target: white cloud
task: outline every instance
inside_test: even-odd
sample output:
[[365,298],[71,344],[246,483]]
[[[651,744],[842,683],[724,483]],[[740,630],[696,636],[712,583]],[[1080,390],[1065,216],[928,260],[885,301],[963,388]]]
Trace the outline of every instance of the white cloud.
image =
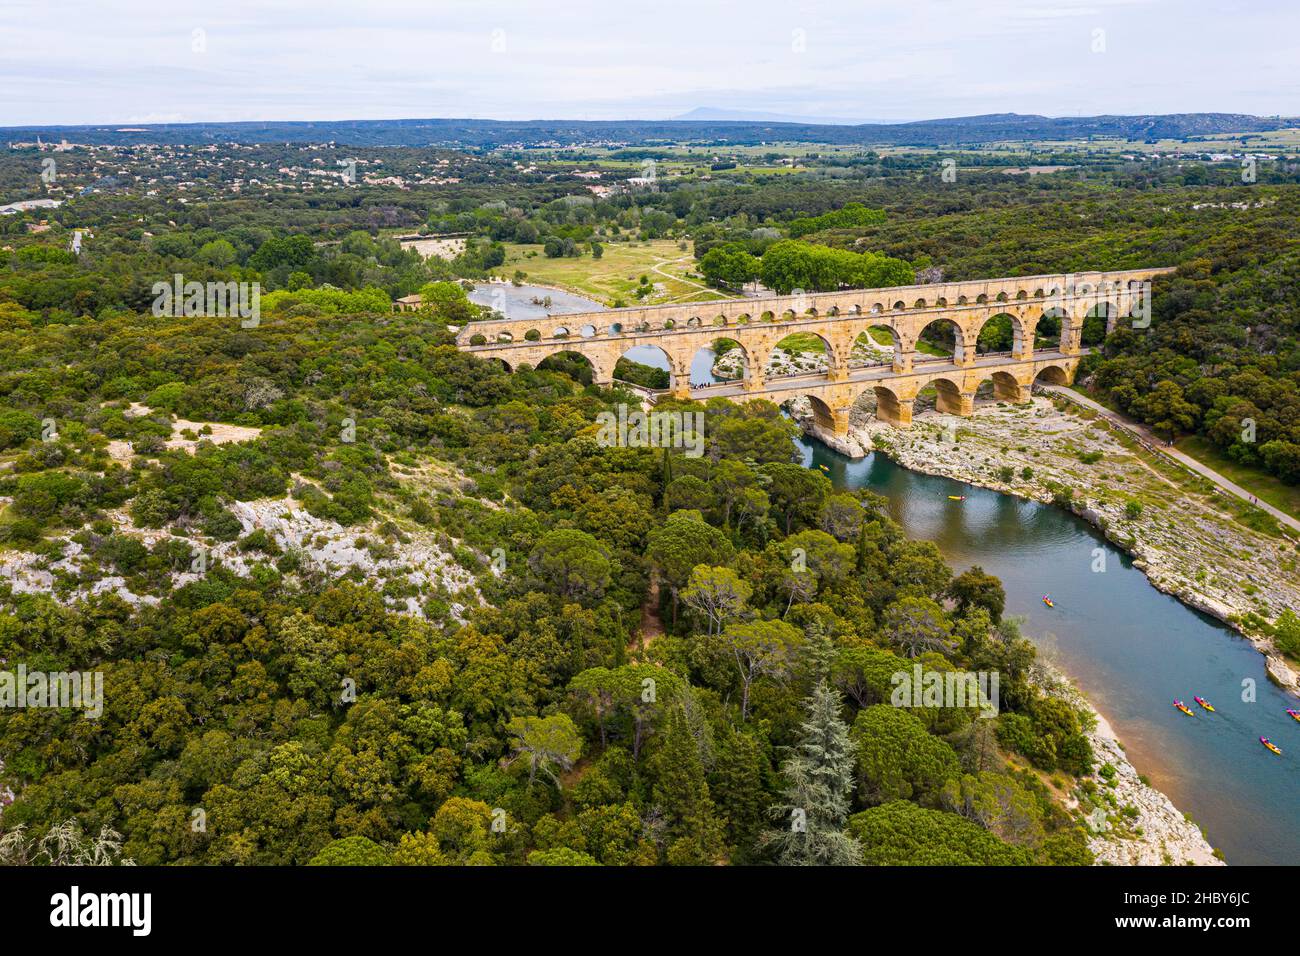
[[[1294,69],[1300,50],[1300,7],[1290,0],[1167,0],[993,0],[987,4],[959,0],[805,0],[656,0],[652,3],[569,0],[556,4],[524,0],[290,0],[272,5],[252,0],[176,0],[167,6],[128,0],[109,5],[95,0],[8,0],[0,12],[6,55],[0,66],[0,124],[117,123],[148,116],[203,120],[380,118],[446,116],[513,118],[662,118],[700,105],[821,115],[920,118],[985,112],[1122,113],[1214,110],[1300,114],[1300,95]],[[1104,31],[1105,52],[1093,53],[1096,30]],[[494,31],[504,39],[504,52],[493,52]]]

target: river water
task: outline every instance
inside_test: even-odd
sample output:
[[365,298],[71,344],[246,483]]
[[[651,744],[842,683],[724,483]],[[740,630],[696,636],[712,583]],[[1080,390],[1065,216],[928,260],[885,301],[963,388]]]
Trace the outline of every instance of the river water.
[[[900,467],[878,453],[853,461],[809,437],[796,441],[806,466],[825,465],[836,488],[867,488],[888,497],[890,514],[912,538],[933,540],[958,572],[976,564],[1002,579],[1007,595],[1006,614],[1026,617],[1025,633],[1079,685],[1114,728],[1135,767],[1205,830],[1209,843],[1223,851],[1228,864],[1300,864],[1300,725],[1284,712],[1300,703],[1267,681],[1263,656],[1235,632],[1153,588],[1125,554],[1108,544],[1089,524],[1060,509]],[[1206,713],[1191,700],[1196,694],[1212,702],[1217,713]],[[1182,699],[1196,714],[1189,718],[1172,706],[1173,697]],[[1284,751],[1279,758],[1258,742],[1265,735]],[[1254,681],[1255,703],[1242,700],[1245,680]],[[1105,571],[1093,571],[1099,548]],[[1043,605],[1043,594],[1051,595],[1055,608]]]
[[[890,513],[910,537],[935,541],[957,572],[976,564],[1001,579],[1007,594],[1006,614],[1026,618],[1024,630],[1044,654],[1071,677],[1112,725],[1136,769],[1204,829],[1211,844],[1221,850],[1229,864],[1300,864],[1300,724],[1286,714],[1286,708],[1300,709],[1300,702],[1268,682],[1262,655],[1236,632],[1153,588],[1131,560],[1088,524],[1061,509],[903,468],[878,453],[854,461],[805,436],[795,442],[806,466],[824,465],[836,488],[867,488],[888,498]],[[713,383],[713,352],[701,349],[691,365],[691,383]],[[667,369],[665,356],[652,346],[630,350],[628,359]],[[554,291],[510,288],[526,307],[533,294],[552,294],[552,312],[560,311]],[[1190,718],[1172,707],[1173,698],[1182,699],[1196,714]],[[1213,703],[1216,713],[1205,712],[1191,700],[1197,694]],[[1279,758],[1258,742],[1265,735],[1284,751]],[[1043,594],[1053,597],[1054,609],[1042,604]],[[1254,688],[1254,702],[1246,700],[1245,686]],[[524,317],[517,303],[510,317]],[[577,312],[595,303],[562,309]],[[1094,572],[1100,554],[1105,570]]]

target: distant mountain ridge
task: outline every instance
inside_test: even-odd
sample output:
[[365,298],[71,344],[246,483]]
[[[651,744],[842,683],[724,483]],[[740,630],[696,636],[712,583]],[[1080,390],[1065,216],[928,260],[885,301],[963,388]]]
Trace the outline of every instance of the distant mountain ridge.
[[802,116],[791,114],[740,109],[726,109],[711,107],[696,107],[686,113],[673,117],[669,121],[710,122],[772,123],[791,123],[805,125],[891,125],[891,121],[877,118],[854,118],[823,116]]
[[330,141],[353,146],[445,146],[468,147],[567,145],[601,142],[643,146],[675,142],[750,144],[779,141],[861,145],[936,146],[993,142],[1110,137],[1139,140],[1183,137],[1233,132],[1262,132],[1300,124],[1300,119],[1224,113],[1194,113],[1126,116],[1052,117],[1006,113],[889,124],[832,124],[713,120],[625,121],[430,119],[150,124],[142,131],[139,124],[0,128],[0,138],[8,142],[56,141],[124,145],[143,143],[182,144],[221,142],[257,143]]

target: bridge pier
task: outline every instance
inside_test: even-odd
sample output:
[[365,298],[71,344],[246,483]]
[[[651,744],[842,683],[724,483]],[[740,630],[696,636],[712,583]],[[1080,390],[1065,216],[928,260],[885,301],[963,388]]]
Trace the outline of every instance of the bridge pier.
[[936,410],[942,413],[965,417],[972,415],[974,410],[974,394],[950,392],[941,387],[936,390],[936,399],[935,404]]
[[1013,380],[996,375],[993,379],[994,400],[1016,404],[1020,404],[1029,401],[1030,397],[1030,389]]
[[908,427],[912,422],[914,399],[896,399],[888,392],[877,392],[877,410],[876,414],[878,419],[892,426],[902,428]]

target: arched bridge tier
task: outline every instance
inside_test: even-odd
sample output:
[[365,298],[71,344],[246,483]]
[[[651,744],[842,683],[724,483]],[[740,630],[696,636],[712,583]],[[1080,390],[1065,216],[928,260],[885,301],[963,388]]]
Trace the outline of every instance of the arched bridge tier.
[[[559,352],[576,352],[591,362],[596,383],[611,383],[618,359],[635,346],[655,346],[668,357],[673,393],[683,397],[767,398],[779,402],[800,393],[819,399],[812,404],[840,431],[836,409],[846,412],[865,386],[878,389],[880,417],[906,425],[913,397],[928,384],[937,384],[939,409],[966,414],[978,384],[991,377],[999,399],[1020,400],[1036,376],[1047,369],[1059,380],[1071,381],[1081,353],[1084,319],[1104,315],[1109,332],[1121,320],[1149,309],[1149,281],[1174,269],[1156,268],[1011,278],[727,300],[469,323],[457,336],[458,347],[482,357],[499,359],[512,369],[522,364],[534,365]],[[692,389],[689,383],[689,366],[696,353],[721,337],[739,343],[745,358],[745,380]],[[793,333],[812,333],[825,342],[826,371],[807,375],[772,375],[767,369],[776,344]],[[849,357],[860,335],[873,327],[887,329],[893,343],[888,364],[854,368]],[[1010,318],[1013,342],[1009,353],[979,355],[975,344],[984,325],[1000,315]],[[937,320],[947,320],[953,328],[954,354],[943,358],[917,352],[917,344],[925,327]],[[1048,351],[1034,349],[1034,333],[1041,319],[1049,314],[1060,321],[1059,341]]]

